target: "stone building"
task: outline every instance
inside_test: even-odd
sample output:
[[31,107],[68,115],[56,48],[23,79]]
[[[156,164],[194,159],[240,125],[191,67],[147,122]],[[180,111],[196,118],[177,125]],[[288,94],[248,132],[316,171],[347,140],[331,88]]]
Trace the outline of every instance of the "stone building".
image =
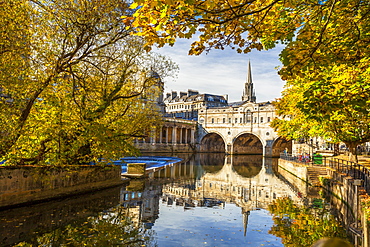
[[205,94],[201,94],[197,91],[188,89],[188,92],[180,92],[178,95],[176,91],[172,91],[171,93],[167,93],[164,102],[166,109],[165,117],[171,117],[197,121],[199,109],[206,107],[224,107],[228,105],[227,100],[227,95],[222,96],[222,95]]
[[271,102],[256,102],[256,96],[253,86],[250,63],[248,69],[247,77],[240,102],[227,103],[227,96],[207,94],[201,94],[197,91],[191,90],[177,94],[177,92],[168,93],[164,98],[165,111],[164,126],[153,127],[148,137],[136,141],[135,145],[142,151],[152,151],[170,149],[167,151],[184,151],[186,150],[204,153],[253,154],[262,155],[269,157],[278,157],[286,148],[290,153],[292,149],[292,143],[279,137],[269,123],[276,117],[275,108]]
[[287,142],[278,136],[274,129],[270,127],[270,122],[276,117],[274,105],[270,102],[256,102],[256,98],[251,75],[251,67],[249,63],[247,77],[242,96],[242,101],[230,103],[226,106],[222,107],[204,107],[198,110],[198,122],[200,126],[198,135],[200,143],[199,148],[200,152],[225,152],[231,154],[260,154],[271,157],[277,157],[286,148],[291,152],[291,144]]
[[242,101],[229,103],[227,107],[202,107],[199,111],[199,115],[198,122],[205,127],[217,126],[220,127],[224,126],[227,127],[243,127],[253,130],[253,128],[258,128],[269,127],[269,124],[275,116],[275,108],[271,102],[256,102],[256,96],[253,87],[250,62],[248,68],[247,79],[245,83],[242,97]]
[[206,127],[211,125],[215,125],[219,126],[224,125],[229,127],[231,124],[233,127],[242,126],[251,128],[255,127],[259,127],[268,126],[269,124],[275,116],[275,109],[271,102],[261,102],[257,103],[255,93],[253,86],[250,62],[248,68],[247,79],[244,88],[242,97],[242,101],[230,103],[226,106],[219,107],[205,106],[200,109],[199,114],[198,122]]

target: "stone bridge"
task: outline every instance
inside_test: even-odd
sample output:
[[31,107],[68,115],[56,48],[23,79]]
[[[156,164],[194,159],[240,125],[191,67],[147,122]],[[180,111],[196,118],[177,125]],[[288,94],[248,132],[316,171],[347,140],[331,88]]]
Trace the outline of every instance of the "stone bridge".
[[189,152],[212,153],[241,154],[253,154],[262,155],[268,157],[279,157],[280,153],[287,149],[291,154],[292,148],[292,143],[278,136],[274,130],[270,127],[269,122],[263,123],[244,122],[238,123],[210,123],[205,121],[198,123],[194,121],[179,119],[167,118],[161,127],[154,127],[147,138],[135,141],[135,146],[143,152]]
[[287,149],[290,153],[292,150],[292,143],[278,136],[274,129],[270,127],[270,123],[275,117],[275,107],[269,102],[261,103],[245,102],[222,108],[213,108],[209,109],[205,108],[199,112],[199,122],[200,126],[198,130],[198,134],[199,152],[225,152],[228,154],[260,154],[267,157],[279,157],[280,153]]

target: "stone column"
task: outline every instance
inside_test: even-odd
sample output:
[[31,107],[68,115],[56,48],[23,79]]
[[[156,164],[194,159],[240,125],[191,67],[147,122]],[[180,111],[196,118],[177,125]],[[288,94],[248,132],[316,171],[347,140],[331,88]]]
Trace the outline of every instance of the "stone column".
[[159,143],[162,143],[163,127],[160,127],[159,134]]
[[177,130],[177,128],[178,127],[174,126],[172,132],[172,144],[176,144],[177,140],[177,132],[176,134]]
[[180,136],[179,140],[180,138],[179,143],[182,144],[183,143],[182,140],[183,142],[182,138],[183,140],[182,136],[183,130],[182,126],[180,129],[180,134],[179,138]]
[[185,141],[184,139],[185,143],[186,145],[188,142],[187,137],[188,139],[188,128],[185,128]]
[[151,130],[149,136],[149,143],[152,144],[155,142],[155,131]]
[[166,134],[165,143],[168,144],[168,140],[169,142],[168,137],[169,131],[167,126],[165,130],[166,132]]
[[175,167],[177,166],[171,166],[170,169],[170,175],[171,173],[170,177],[173,178],[175,177]]
[[191,139],[190,140],[191,144],[195,144],[195,130],[193,129],[191,129],[191,138],[190,136]]

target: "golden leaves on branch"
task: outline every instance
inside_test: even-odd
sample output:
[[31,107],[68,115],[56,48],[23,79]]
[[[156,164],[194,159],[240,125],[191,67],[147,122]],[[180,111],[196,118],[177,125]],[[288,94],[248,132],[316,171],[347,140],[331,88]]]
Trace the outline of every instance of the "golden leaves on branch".
[[[126,3],[109,0],[97,1],[78,1],[62,0],[56,1],[23,3],[27,6],[32,6],[32,10],[26,9],[23,13],[26,18],[15,19],[24,24],[23,29],[14,35],[14,41],[20,35],[24,35],[26,44],[17,41],[20,47],[0,54],[1,63],[0,76],[1,81],[0,116],[0,157],[14,163],[64,164],[81,163],[103,158],[107,160],[119,157],[135,152],[132,146],[132,141],[135,136],[144,136],[148,127],[157,123],[159,114],[156,110],[155,99],[160,92],[161,86],[157,78],[152,77],[154,71],[163,79],[174,74],[177,68],[168,58],[144,51],[142,38],[130,36],[132,17],[128,17],[122,22],[121,16],[128,16],[130,11]],[[3,22],[14,22],[17,12],[1,12]],[[6,34],[11,38],[13,34],[10,32]]]

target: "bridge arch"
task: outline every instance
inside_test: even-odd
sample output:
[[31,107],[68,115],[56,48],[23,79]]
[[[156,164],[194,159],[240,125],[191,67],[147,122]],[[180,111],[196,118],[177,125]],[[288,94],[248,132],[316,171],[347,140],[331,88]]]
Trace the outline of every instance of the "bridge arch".
[[292,140],[288,141],[285,138],[279,137],[278,138],[274,140],[272,147],[272,157],[280,157],[280,153],[284,151],[285,150],[287,150],[288,153],[291,153],[292,151]]
[[202,153],[200,154],[199,155],[199,163],[205,173],[216,173],[220,171],[224,165],[225,161],[225,153]]
[[233,144],[233,154],[254,154],[263,155],[263,146],[264,146],[262,142],[259,137],[251,133],[243,133],[235,137]]
[[235,155],[237,156],[233,156],[233,160],[232,165],[233,163],[233,168],[237,174],[245,178],[251,178],[257,176],[260,172],[262,168],[263,159],[263,155],[248,155],[247,157],[243,155]]
[[215,153],[220,152],[225,153],[225,142],[223,138],[220,134],[216,133],[207,133],[202,139],[200,145],[200,150],[198,151],[205,153]]

